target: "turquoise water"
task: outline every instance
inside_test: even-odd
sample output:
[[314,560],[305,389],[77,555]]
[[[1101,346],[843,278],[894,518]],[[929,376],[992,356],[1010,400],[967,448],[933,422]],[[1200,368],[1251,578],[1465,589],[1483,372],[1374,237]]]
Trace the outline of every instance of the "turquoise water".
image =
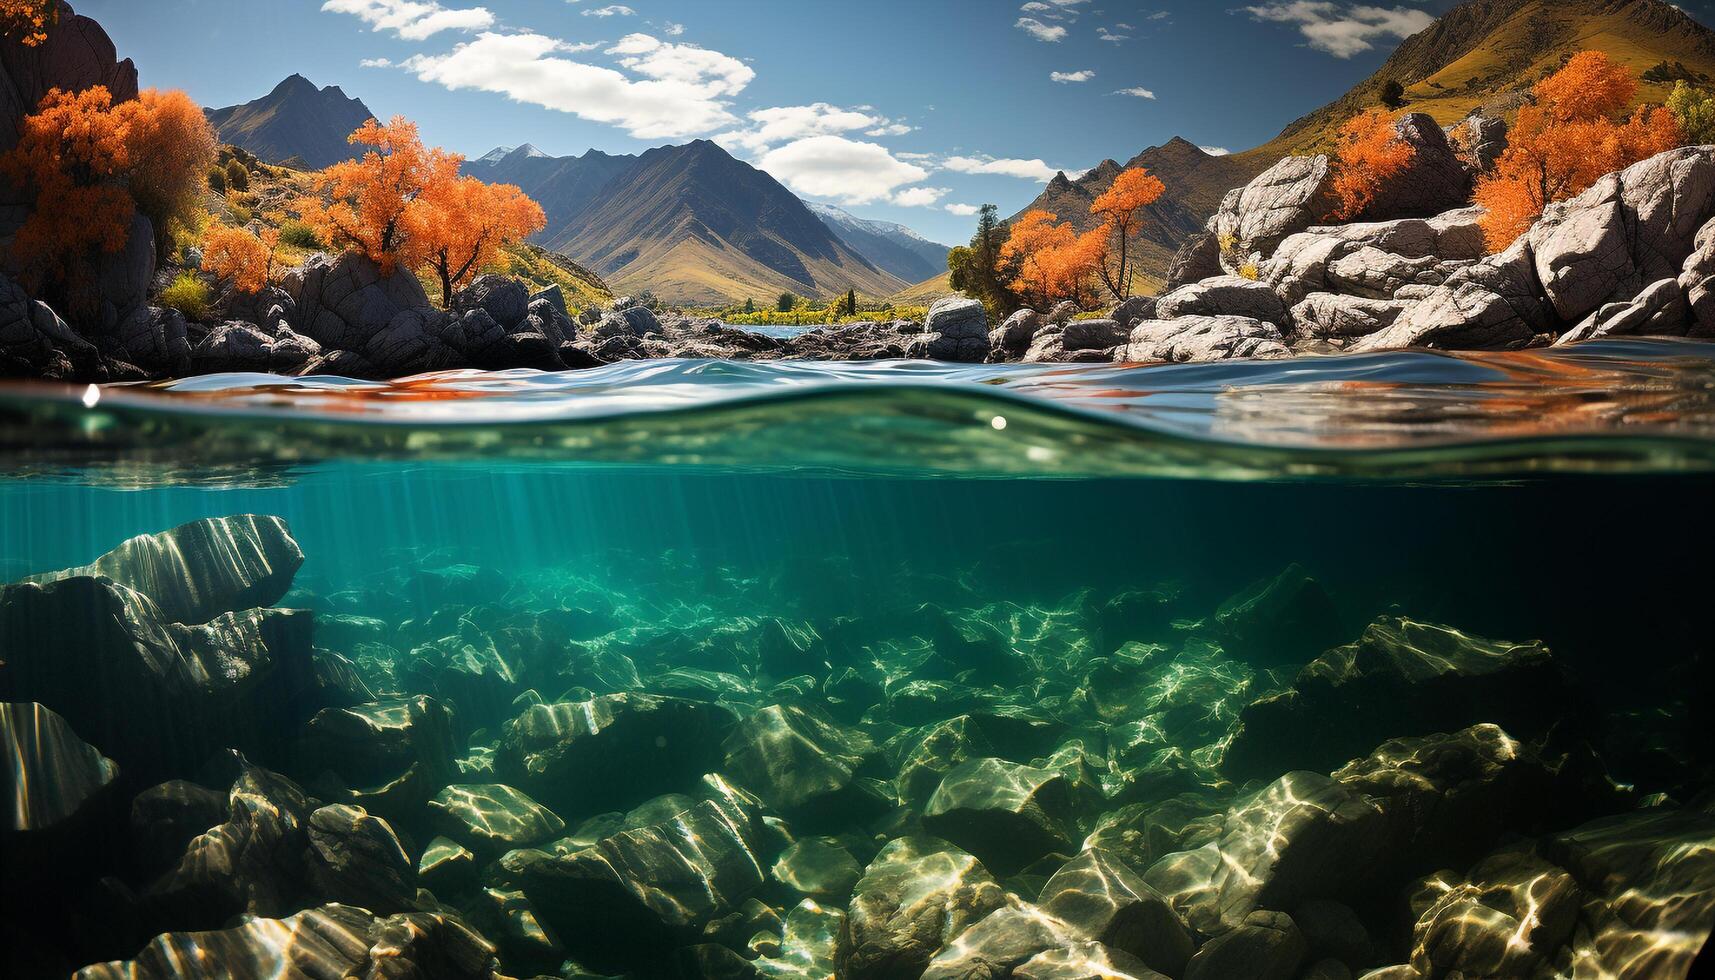
[[[9,963],[20,977],[133,958],[157,933],[237,927],[239,913],[279,918],[339,900],[376,914],[456,915],[489,941],[504,975],[957,976],[991,907],[969,897],[920,959],[890,957],[872,906],[905,840],[972,853],[1003,894],[1036,916],[1094,854],[1115,854],[1171,911],[1201,966],[1119,933],[1105,937],[1170,976],[1216,976],[1250,909],[1290,915],[1309,939],[1284,977],[1337,958],[1352,975],[1397,963],[1480,972],[1497,924],[1436,900],[1424,876],[1494,896],[1520,883],[1515,864],[1485,859],[1525,840],[1581,889],[1578,924],[1489,969],[1509,977],[1565,964],[1655,963],[1654,975],[1684,975],[1705,937],[1715,871],[1715,758],[1698,736],[1692,708],[1715,693],[1715,345],[1631,341],[1508,355],[1413,354],[1187,366],[832,365],[641,362],[568,375],[457,374],[387,386],[333,379],[205,378],[152,388],[0,388],[0,582],[86,565],[131,537],[244,513],[282,518],[304,559],[266,602],[309,612],[315,627],[225,695],[203,682],[182,714],[137,715],[94,675],[85,704],[31,664],[50,647],[81,659],[87,623],[50,620],[19,585],[0,604],[4,699],[44,702],[119,768],[99,791],[76,792],[71,765],[14,766],[18,782],[64,781],[71,825],[108,843],[69,849],[50,826],[13,827],[54,870],[8,855],[8,875],[62,902],[0,913],[9,934],[38,937]],[[221,800],[238,785],[227,749],[300,785],[318,806],[365,806],[398,844],[398,876],[348,866],[307,880],[251,856],[214,871],[181,863],[205,830],[256,815],[143,806],[167,779],[189,780]],[[447,708],[446,753],[410,800],[381,792],[405,764],[379,733],[319,749],[338,716],[422,696]],[[661,849],[648,827],[691,827],[693,873],[652,881],[646,862],[590,896],[552,883],[625,824]],[[523,792],[554,819],[496,842],[489,827],[520,819],[517,801],[440,805],[443,794],[498,784]],[[1351,840],[1298,825],[1332,793],[1391,829]],[[1360,950],[1328,954],[1307,901],[1336,904],[1367,937]],[[1184,877],[1208,846],[1245,868],[1215,904]],[[542,736],[536,704],[642,720]],[[1642,857],[1600,876],[1574,842],[1599,830]],[[293,657],[350,670],[309,695],[280,685]],[[1621,892],[1683,894],[1703,894],[1613,923]],[[740,825],[741,861],[698,831],[704,810]],[[580,769],[533,754],[544,737],[614,764]],[[696,735],[635,703],[643,694],[686,704]],[[451,874],[429,854],[441,839],[471,854],[472,874]],[[1243,814],[1274,813],[1267,848],[1246,836]],[[1100,939],[1086,927],[1031,953]],[[114,745],[84,732],[130,718]],[[203,706],[224,696],[246,706],[236,719]],[[1366,776],[1346,763],[1365,761],[1412,778]],[[656,889],[675,912],[629,898]]]

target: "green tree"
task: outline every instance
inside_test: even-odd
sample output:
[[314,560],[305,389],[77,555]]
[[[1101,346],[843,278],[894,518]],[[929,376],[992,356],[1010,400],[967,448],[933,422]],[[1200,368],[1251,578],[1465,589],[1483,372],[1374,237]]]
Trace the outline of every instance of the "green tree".
[[1018,301],[1009,288],[1007,280],[998,269],[1001,249],[1008,237],[1008,227],[998,219],[998,206],[987,204],[980,209],[977,230],[968,245],[956,247],[949,252],[948,266],[952,288],[983,302],[991,316],[1002,317],[1016,309]]
[[755,302],[753,298],[747,298],[744,305],[743,312],[746,314],[752,314],[756,312],[755,306]]
[[1666,107],[1678,121],[1688,145],[1700,145],[1715,143],[1715,95],[1705,89],[1693,87],[1682,79],[1677,82],[1666,102]]
[[1405,89],[1401,83],[1393,79],[1388,79],[1383,83],[1380,95],[1380,101],[1386,106],[1396,110],[1405,104]]
[[776,309],[779,312],[790,312],[797,306],[798,298],[792,293],[788,291],[780,294],[777,300]]
[[855,317],[858,313],[858,301],[854,289],[848,289],[847,293],[836,306],[835,310],[836,316]]

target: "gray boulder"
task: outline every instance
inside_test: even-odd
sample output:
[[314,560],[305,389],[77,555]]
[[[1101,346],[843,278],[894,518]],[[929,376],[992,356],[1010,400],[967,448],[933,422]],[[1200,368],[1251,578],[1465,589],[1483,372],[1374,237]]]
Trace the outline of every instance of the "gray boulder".
[[1286,913],[1260,910],[1250,914],[1239,926],[1211,940],[1189,961],[1184,980],[1218,980],[1229,977],[1244,977],[1253,980],[1293,980],[1306,954],[1307,944],[1292,919]]
[[1287,306],[1268,284],[1236,276],[1221,276],[1181,287],[1159,298],[1156,303],[1154,316],[1145,319],[1167,320],[1196,316],[1210,317],[1221,316],[1244,317],[1278,324],[1286,321]]
[[998,355],[1013,358],[1021,357],[1028,349],[1033,337],[1043,324],[1042,315],[1031,309],[1021,309],[1008,316],[989,336],[991,356]]
[[982,303],[978,300],[956,297],[945,297],[931,306],[925,320],[924,331],[929,337],[927,355],[930,359],[967,363],[980,363],[987,358],[991,350],[986,316]]
[[1230,264],[1229,255],[1268,257],[1286,237],[1324,221],[1333,207],[1330,161],[1326,155],[1307,157],[1285,157],[1242,188],[1229,191],[1215,215],[1212,228],[1218,244],[1231,242],[1231,246],[1221,250],[1223,266],[1231,273],[1238,270]]
[[[1138,320],[1156,318],[1157,301],[1155,297],[1147,296],[1132,296],[1114,307],[1108,318],[1118,323],[1129,330]],[[1219,270],[1217,269],[1205,278],[1212,278],[1219,275]]]
[[1715,336],[1715,218],[1710,218],[1699,231],[1694,241],[1694,250],[1686,259],[1679,278],[1679,285],[1688,305],[1687,333],[1694,336]]
[[1220,238],[1213,230],[1205,230],[1184,243],[1176,253],[1168,269],[1163,290],[1170,291],[1182,285],[1222,275]]
[[452,310],[461,314],[473,309],[482,308],[499,324],[507,328],[515,327],[526,317],[531,298],[525,285],[517,279],[497,274],[483,274],[453,296]]
[[1240,316],[1188,316],[1173,320],[1145,320],[1136,325],[1131,332],[1125,358],[1133,362],[1154,361],[1187,362],[1221,360],[1235,358],[1274,358],[1290,356],[1279,326],[1272,323]]
[[1493,350],[1518,349],[1530,346],[1551,326],[1553,311],[1543,300],[1528,241],[1523,238],[1505,252],[1451,273],[1446,282],[1412,305],[1392,326],[1369,336],[1354,345],[1354,350],[1376,350],[1418,346],[1452,349]]
[[1595,310],[1577,326],[1563,334],[1555,341],[1556,346],[1609,336],[1647,335],[1666,336],[1683,335],[1690,321],[1688,305],[1678,280],[1669,277],[1647,287],[1629,302],[1609,303]]
[[1463,165],[1440,126],[1428,114],[1410,113],[1395,120],[1395,130],[1400,139],[1413,148],[1413,156],[1406,168],[1380,186],[1375,197],[1358,217],[1362,220],[1381,220],[1432,215],[1463,206],[1471,199],[1472,172]]
[[1312,292],[1291,309],[1291,319],[1296,331],[1308,337],[1330,339],[1368,336],[1392,325],[1410,304],[1393,300],[1367,299],[1324,292]]
[[388,326],[402,311],[431,309],[431,305],[418,278],[405,272],[385,277],[372,261],[352,250],[337,256],[315,255],[302,266],[284,273],[281,285],[297,306],[294,328],[329,350],[367,351],[371,337]]
[[1104,351],[1127,344],[1129,337],[1129,329],[1113,319],[1095,319],[1091,320],[1075,320],[1067,324],[1062,334],[1062,344],[1066,351]]
[[871,863],[856,886],[837,944],[838,975],[853,980],[880,980],[921,975],[933,957],[967,928],[1006,904],[1006,893],[977,859],[940,839],[908,835],[890,841]]
[[1326,282],[1331,291],[1353,296],[1375,299],[1391,299],[1405,286],[1437,286],[1443,284],[1451,274],[1466,263],[1447,262],[1432,254],[1412,259],[1369,246],[1364,246],[1347,253],[1326,266]]
[[1680,147],[1603,177],[1576,198],[1551,205],[1526,236],[1537,277],[1556,315],[1563,321],[1576,324],[1605,303],[1631,300],[1652,283],[1681,275],[1685,261],[1695,251],[1697,234],[1715,213],[1715,147]]
[[1473,176],[1484,174],[1491,170],[1508,145],[1508,125],[1503,117],[1484,113],[1479,109],[1456,124],[1449,131],[1450,140],[1461,163]]
[[97,373],[99,356],[95,347],[82,339],[46,304],[31,299],[19,285],[4,274],[0,274],[0,376],[15,376],[65,380]]
[[189,353],[190,367],[194,373],[205,374],[234,372],[239,373],[295,374],[321,355],[322,349],[315,341],[298,334],[282,324],[277,331],[270,331],[255,324],[242,321],[229,321],[212,327]]

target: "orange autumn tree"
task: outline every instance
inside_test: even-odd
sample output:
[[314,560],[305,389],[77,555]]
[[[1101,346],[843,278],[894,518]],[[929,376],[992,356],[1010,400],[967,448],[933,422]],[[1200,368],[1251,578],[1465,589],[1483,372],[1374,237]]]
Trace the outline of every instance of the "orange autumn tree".
[[1536,221],[1548,204],[1578,195],[1602,176],[1681,144],[1683,136],[1676,118],[1664,107],[1643,107],[1627,117],[1622,114],[1637,92],[1637,83],[1631,73],[1599,51],[1585,51],[1573,56],[1563,68],[1534,86],[1532,102],[1521,107],[1508,135],[1509,144],[1491,173],[1479,179],[1473,199],[1486,210],[1482,222],[1488,247],[1496,252],[1506,249]]
[[219,278],[229,280],[237,292],[248,295],[256,295],[272,281],[281,232],[278,228],[264,227],[258,232],[217,224],[205,236],[202,268]]
[[426,243],[411,234],[413,222],[408,219],[412,204],[430,190],[431,183],[457,171],[457,160],[444,150],[424,147],[415,124],[399,115],[385,125],[371,119],[349,136],[349,143],[371,147],[360,159],[336,163],[315,175],[320,194],[302,197],[294,204],[302,220],[316,230],[321,238],[336,247],[353,248],[377,264],[384,274],[391,275],[396,268],[416,269],[427,256]]
[[1347,121],[1341,128],[1334,159],[1332,189],[1336,202],[1332,217],[1343,222],[1357,217],[1373,202],[1383,184],[1405,170],[1415,157],[1415,148],[1399,136],[1392,116],[1386,109],[1371,109]]
[[197,207],[197,184],[215,152],[212,133],[201,110],[182,92],[145,91],[137,98],[115,106],[107,89],[97,86],[75,94],[52,90],[44,98],[37,112],[20,121],[19,143],[0,162],[0,168],[16,183],[34,188],[37,202],[13,241],[13,256],[38,285],[45,279],[73,280],[93,251],[116,252],[125,247],[134,215],[140,211],[155,225],[157,249],[168,246],[173,223],[188,223]]
[[[1103,217],[1117,247],[1104,254],[1097,263],[1097,271],[1104,283],[1116,299],[1122,302],[1130,296],[1132,272],[1129,259],[1131,239],[1140,222],[1139,212],[1159,199],[1165,191],[1165,185],[1143,167],[1124,170],[1107,191],[1095,199],[1090,208],[1092,214]],[[1118,252],[1117,268],[1111,261],[1113,250]]]
[[48,28],[59,21],[59,0],[0,0],[0,36],[17,39],[23,46],[36,47],[46,41]]
[[456,157],[449,174],[437,174],[406,214],[411,236],[420,243],[428,266],[441,282],[443,304],[450,307],[454,293],[472,280],[485,267],[494,263],[505,243],[520,240],[542,229],[547,222],[543,209],[516,186],[489,184],[472,177],[458,177]]
[[1009,283],[1009,288],[1027,305],[1044,309],[1066,298],[1081,303],[1105,252],[1112,228],[1105,224],[1081,235],[1068,223],[1056,223],[1056,216],[1046,211],[1032,210],[1023,215],[1013,226],[999,253],[997,270]]

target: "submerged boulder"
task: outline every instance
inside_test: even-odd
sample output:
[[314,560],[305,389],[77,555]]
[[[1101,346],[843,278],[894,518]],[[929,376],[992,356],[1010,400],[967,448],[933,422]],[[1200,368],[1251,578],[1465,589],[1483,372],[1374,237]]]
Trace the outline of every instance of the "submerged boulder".
[[4,786],[4,824],[0,824],[10,853],[13,847],[25,847],[30,833],[47,830],[69,821],[105,791],[118,775],[118,765],[92,746],[82,741],[62,717],[39,703],[0,703],[0,744],[12,768]]
[[1519,643],[1482,639],[1448,627],[1425,624],[1401,617],[1382,617],[1368,626],[1356,642],[1330,650],[1304,668],[1288,691],[1255,701],[1243,709],[1222,767],[1229,776],[1240,780],[1296,768],[1329,771],[1390,736],[1419,735],[1496,721],[1516,736],[1534,736],[1566,708],[1566,684],[1558,662],[1541,642]]
[[853,816],[851,795],[847,792],[856,774],[876,752],[872,742],[860,732],[842,727],[815,709],[794,705],[774,705],[758,710],[736,725],[724,743],[725,759],[723,771],[782,813],[839,813],[848,819]]
[[1103,850],[1088,848],[1055,872],[1043,888],[1038,901],[1044,912],[1068,924],[1080,940],[1092,940],[1136,957],[1151,969],[1170,976],[1180,976],[1195,948],[1192,936],[1166,899],[1149,886],[1136,871]]
[[103,577],[148,596],[162,615],[174,622],[200,625],[223,613],[274,605],[286,594],[305,556],[282,518],[254,514],[193,521],[168,531],[131,538],[87,566],[31,577],[28,581],[44,583],[75,577]]
[[481,853],[495,854],[508,850],[540,844],[559,836],[566,826],[559,817],[516,789],[502,784],[478,784],[474,785],[451,785],[444,788],[427,804],[443,833]]
[[1226,600],[1215,612],[1214,625],[1227,653],[1259,666],[1302,663],[1314,658],[1338,642],[1344,635],[1332,599],[1322,585],[1301,566],[1293,564],[1272,578],[1260,580]]
[[994,758],[976,758],[950,769],[924,807],[923,828],[972,852],[997,874],[1010,875],[1051,852],[1069,853],[1073,846],[1073,793],[1066,779],[1058,772],[1021,765]]
[[411,697],[321,710],[307,723],[296,751],[296,766],[316,792],[329,799],[354,804],[395,819],[413,819],[435,794],[457,777],[451,711],[431,697],[418,695]]
[[889,842],[869,865],[857,886],[838,940],[838,975],[853,980],[890,980],[897,977],[921,975],[934,955],[970,926],[1005,904],[1005,892],[977,859],[942,840],[908,835]]
[[171,933],[158,936],[133,959],[89,966],[75,973],[76,980],[218,980],[231,977],[284,976],[394,977],[403,980],[486,980],[497,975],[496,947],[451,913],[411,912],[382,917],[358,907],[332,904],[302,911],[285,918],[254,918],[228,929],[206,932]]
[[711,703],[638,693],[603,695],[590,701],[532,705],[507,725],[495,762],[496,777],[525,791],[564,817],[575,817],[631,805],[659,793],[687,788],[701,775],[719,768],[723,761],[722,744],[734,720],[728,709]]

